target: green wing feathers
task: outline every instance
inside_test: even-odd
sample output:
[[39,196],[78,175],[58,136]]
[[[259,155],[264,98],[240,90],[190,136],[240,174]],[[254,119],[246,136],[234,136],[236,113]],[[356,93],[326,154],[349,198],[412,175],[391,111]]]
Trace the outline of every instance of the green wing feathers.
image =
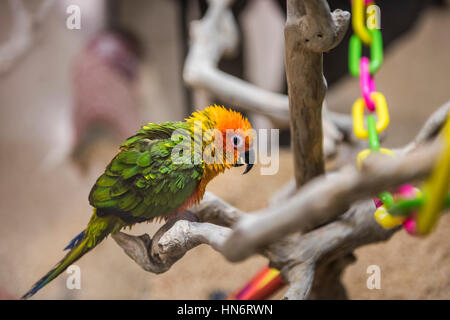
[[174,212],[184,204],[194,191],[203,174],[203,165],[197,164],[173,163],[171,157],[173,148],[181,143],[191,143],[190,139],[173,141],[170,137],[175,130],[180,129],[190,130],[188,125],[184,122],[167,122],[160,124],[149,124],[145,126],[121,145],[120,151],[109,164],[104,173],[97,180],[89,195],[89,202],[94,208],[94,212],[86,229],[73,239],[66,249],[70,249],[66,256],[25,294],[23,298],[29,298],[64,271],[69,266],[101,242],[108,234],[120,231],[123,227],[160,216],[166,216]]
[[107,167],[104,174],[99,177],[91,191],[89,198],[90,204],[98,209],[98,215],[113,215],[121,217],[127,223],[139,222],[156,217],[169,215],[178,209],[192,194],[202,176],[203,168],[200,164],[173,163],[171,158],[172,150],[181,141],[172,141],[171,134],[177,129],[189,130],[186,124],[181,122],[167,122],[160,124],[151,124],[144,126],[135,136],[131,137],[121,146],[121,150]]

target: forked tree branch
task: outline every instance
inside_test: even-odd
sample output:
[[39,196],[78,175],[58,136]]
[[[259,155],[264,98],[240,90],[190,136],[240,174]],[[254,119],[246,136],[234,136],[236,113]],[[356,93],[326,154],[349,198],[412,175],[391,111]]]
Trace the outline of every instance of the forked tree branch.
[[157,274],[165,272],[189,250],[201,244],[207,244],[220,252],[224,242],[229,236],[231,229],[208,223],[199,223],[199,218],[188,210],[168,222],[156,232],[152,240],[147,234],[137,237],[125,234],[121,232],[112,236],[117,243],[123,248],[126,254],[145,270]]

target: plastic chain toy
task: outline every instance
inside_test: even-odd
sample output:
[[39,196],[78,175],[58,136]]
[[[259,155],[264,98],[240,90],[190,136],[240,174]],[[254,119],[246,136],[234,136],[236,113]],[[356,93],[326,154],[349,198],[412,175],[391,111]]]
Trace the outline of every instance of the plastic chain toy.
[[[390,156],[396,156],[391,150],[380,147],[378,135],[386,129],[389,124],[389,114],[386,100],[383,94],[376,91],[373,75],[381,66],[383,59],[383,48],[381,31],[374,29],[366,29],[365,24],[365,13],[367,5],[372,5],[373,1],[357,0],[352,0],[352,24],[354,31],[349,44],[349,70],[351,74],[360,78],[360,86],[362,98],[357,99],[353,106],[353,124],[355,136],[360,139],[369,139],[369,148],[360,152],[357,158],[357,163],[360,168],[362,163],[370,154],[375,152]],[[450,198],[449,190],[450,184],[450,115],[444,130],[445,147],[443,154],[430,178],[425,185],[424,193],[410,184],[406,184],[397,189],[394,194],[387,192],[380,193],[374,200],[376,208],[374,215],[375,220],[384,228],[389,229],[402,225],[410,235],[424,235],[430,233],[437,222],[440,214],[445,207],[449,206]],[[362,44],[370,46],[370,58],[361,56]],[[369,114],[364,119],[364,111],[366,107]]]

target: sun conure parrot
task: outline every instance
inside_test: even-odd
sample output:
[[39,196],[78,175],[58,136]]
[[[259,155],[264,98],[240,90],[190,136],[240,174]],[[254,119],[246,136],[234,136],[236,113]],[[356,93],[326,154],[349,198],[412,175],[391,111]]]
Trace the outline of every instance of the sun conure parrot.
[[[245,174],[251,169],[252,146],[254,138],[249,121],[237,112],[214,105],[194,113],[183,122],[166,122],[159,124],[150,123],[144,126],[133,136],[127,139],[121,146],[119,151],[106,168],[105,172],[98,178],[89,195],[89,201],[93,208],[93,213],[86,228],[69,243],[65,250],[70,250],[64,258],[26,293],[22,298],[29,298],[64,271],[69,266],[97,245],[111,233],[115,233],[126,227],[145,221],[150,221],[156,218],[165,218],[183,211],[201,200],[205,192],[206,185],[217,175],[234,166],[242,166],[242,157],[247,165]],[[182,150],[188,150],[187,158]],[[174,158],[175,154],[184,156]]]

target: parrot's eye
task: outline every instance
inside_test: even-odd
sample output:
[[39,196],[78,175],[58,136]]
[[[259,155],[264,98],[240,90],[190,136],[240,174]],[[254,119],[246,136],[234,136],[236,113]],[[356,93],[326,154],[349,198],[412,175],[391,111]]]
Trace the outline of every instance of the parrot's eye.
[[239,135],[236,135],[232,136],[231,140],[234,146],[236,147],[240,147],[242,145],[243,141],[243,140]]

